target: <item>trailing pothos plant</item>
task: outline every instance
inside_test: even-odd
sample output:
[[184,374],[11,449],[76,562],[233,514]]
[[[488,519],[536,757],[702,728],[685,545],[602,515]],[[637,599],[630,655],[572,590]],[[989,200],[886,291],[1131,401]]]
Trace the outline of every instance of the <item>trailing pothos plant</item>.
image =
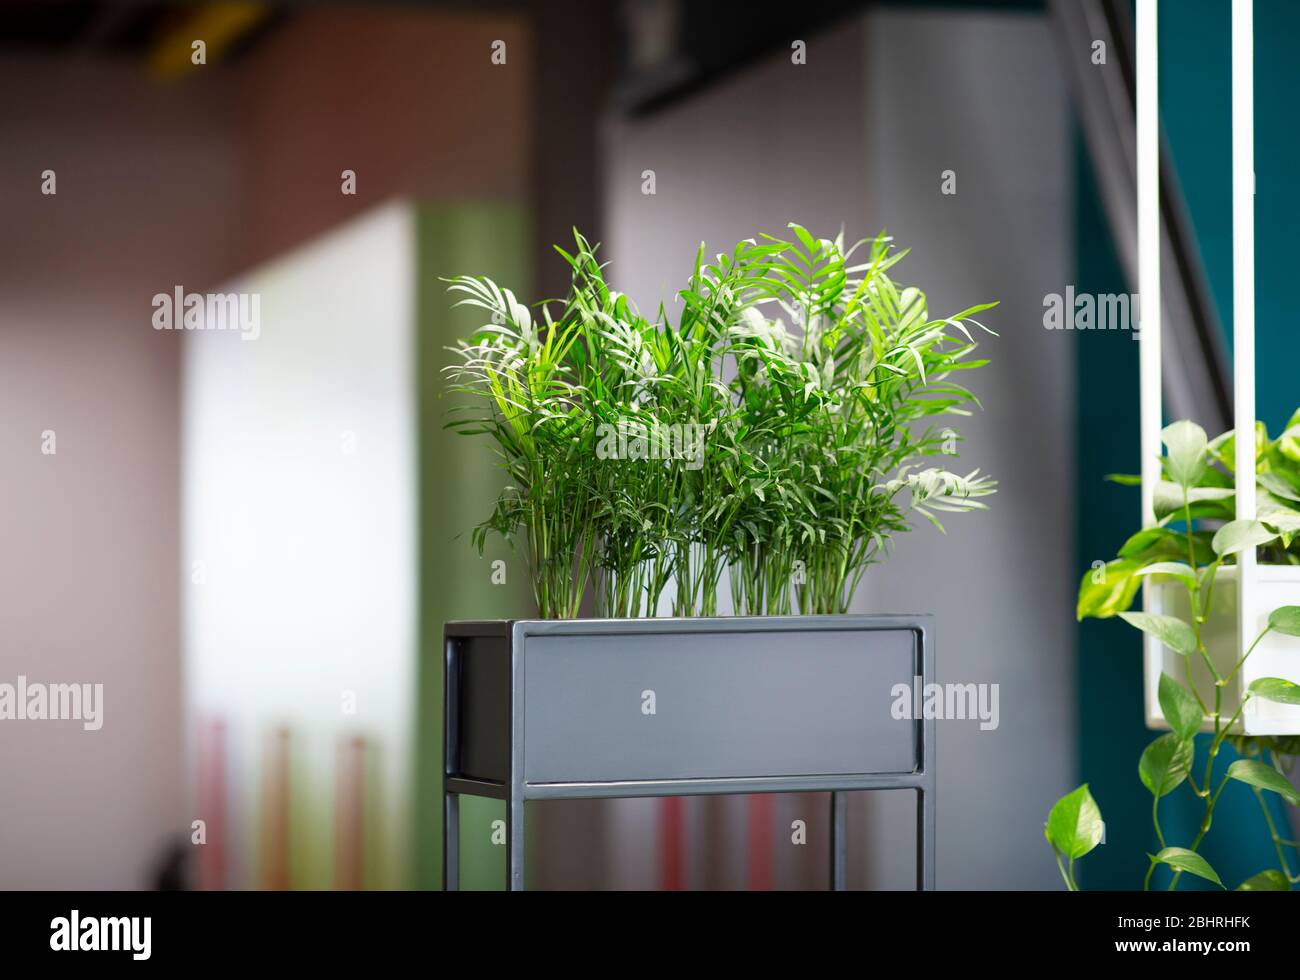
[[486,534],[498,533],[524,553],[540,616],[573,619],[588,594],[598,616],[654,616],[666,592],[674,615],[713,615],[721,580],[728,574],[735,610],[743,614],[844,612],[866,568],[884,557],[893,533],[909,529],[911,516],[977,510],[996,484],[975,471],[963,475],[923,464],[928,456],[956,456],[960,437],[948,420],[967,415],[977,399],[953,378],[979,366],[973,329],[993,333],[973,318],[994,303],[935,318],[918,288],[896,285],[890,273],[903,256],[884,235],[846,247],[843,238],[821,239],[792,223],[790,240],[763,235],[707,261],[701,245],[680,298],[681,313],[675,325],[662,305],[651,319],[608,283],[594,247],[575,231],[575,250],[556,249],[572,270],[568,296],[530,308],[488,278],[463,276],[447,280],[460,305],[482,310],[490,319],[454,349],[457,360],[448,369],[453,389],[473,396],[448,425],[492,440],[508,480],[490,515],[473,533],[481,552]]
[[[1234,703],[1225,703],[1225,693],[1262,639],[1271,632],[1300,636],[1300,606],[1286,605],[1272,611],[1263,630],[1233,656],[1233,666],[1217,662],[1206,645],[1205,632],[1218,573],[1247,549],[1256,549],[1259,562],[1300,565],[1300,410],[1281,436],[1271,440],[1262,422],[1255,425],[1257,520],[1235,520],[1234,437],[1231,431],[1209,441],[1202,427],[1179,420],[1163,431],[1162,477],[1154,493],[1156,524],[1129,537],[1116,559],[1085,574],[1078,593],[1078,617],[1119,617],[1181,656],[1182,678],[1161,673],[1158,701],[1171,730],[1148,744],[1139,761],[1138,776],[1152,796],[1151,817],[1159,851],[1149,856],[1143,887],[1149,889],[1155,869],[1163,864],[1173,871],[1167,887],[1174,890],[1184,872],[1225,887],[1199,849],[1213,825],[1216,805],[1230,781],[1245,783],[1257,797],[1279,866],[1260,871],[1237,887],[1242,890],[1287,890],[1300,881],[1300,843],[1279,832],[1265,794],[1275,794],[1292,806],[1300,805],[1300,795],[1287,777],[1300,751],[1300,736],[1244,736],[1238,726],[1247,701],[1260,698],[1291,705],[1300,704],[1300,686],[1285,678],[1265,677],[1254,680]],[[1044,829],[1068,888],[1078,890],[1073,863],[1100,843],[1103,827],[1099,809],[1086,783],[1054,804]],[[1201,801],[1201,818],[1193,839],[1175,844],[1167,840],[1160,821],[1159,801],[1184,785]],[[1187,616],[1128,611],[1143,579],[1179,584],[1185,592]],[[1219,757],[1224,744],[1231,744],[1242,757],[1223,767]],[[1117,483],[1138,484],[1137,476],[1112,476]],[[1206,685],[1197,684],[1193,672],[1205,672]],[[1195,736],[1204,729],[1208,737],[1198,745]]]

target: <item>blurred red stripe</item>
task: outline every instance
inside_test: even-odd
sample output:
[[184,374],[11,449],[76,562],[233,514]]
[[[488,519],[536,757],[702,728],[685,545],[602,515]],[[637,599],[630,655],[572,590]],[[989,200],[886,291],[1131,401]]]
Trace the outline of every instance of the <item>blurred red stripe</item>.
[[750,795],[747,799],[747,886],[749,890],[772,890],[774,878],[773,830],[774,800],[771,794]]
[[279,728],[270,733],[266,743],[263,768],[262,843],[263,879],[264,887],[271,890],[288,890],[291,886],[289,855],[290,794],[289,777],[290,755],[290,731],[286,728]]
[[198,818],[204,823],[204,843],[198,847],[198,869],[196,887],[201,890],[222,890],[228,886],[226,856],[226,733],[224,722],[218,718],[199,726],[198,740],[197,789]]
[[364,888],[364,797],[365,775],[365,740],[360,737],[343,737],[337,746],[335,816],[335,888],[339,890],[360,890]]
[[684,876],[685,838],[684,815],[684,799],[680,797],[667,797],[660,800],[661,862],[661,889],[668,891],[682,890],[685,886]]

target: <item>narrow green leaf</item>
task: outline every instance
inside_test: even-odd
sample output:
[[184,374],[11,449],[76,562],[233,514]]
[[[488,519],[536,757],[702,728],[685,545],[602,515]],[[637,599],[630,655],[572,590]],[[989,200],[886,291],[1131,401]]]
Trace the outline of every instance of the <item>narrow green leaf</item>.
[[1141,486],[1141,476],[1133,474],[1115,474],[1106,474],[1103,479],[1120,485],[1131,486]]
[[1175,847],[1167,847],[1154,856],[1154,860],[1167,865],[1176,870],[1189,873],[1209,881],[1223,888],[1223,884],[1218,875],[1204,858],[1198,854],[1185,848]]
[[1196,571],[1189,565],[1184,562],[1156,562],[1140,570],[1136,574],[1143,577],[1153,575],[1165,575],[1178,579],[1193,588],[1196,584]]
[[[1159,558],[1167,558],[1181,561],[1187,557],[1187,536],[1164,526],[1155,526],[1138,532],[1131,536],[1119,550],[1120,558],[1142,558],[1149,561]],[[1195,564],[1199,566],[1210,563],[1215,557],[1209,545],[1209,535],[1203,532],[1193,536],[1192,542],[1195,552]]]
[[1190,420],[1180,420],[1166,427],[1162,432],[1162,439],[1168,450],[1166,461],[1170,478],[1181,486],[1189,488],[1196,485],[1205,469],[1204,457],[1208,439],[1204,429]]
[[1176,617],[1140,612],[1127,612],[1119,614],[1126,622],[1144,632],[1155,637],[1171,649],[1183,655],[1192,655],[1196,650],[1195,635],[1191,627]]
[[1277,793],[1293,805],[1300,805],[1300,792],[1280,773],[1272,767],[1254,760],[1238,760],[1230,766],[1227,773],[1229,777],[1259,788]]
[[1103,567],[1085,572],[1079,587],[1076,612],[1079,620],[1086,617],[1109,618],[1127,609],[1131,605],[1141,582],[1134,574],[1142,567],[1143,562],[1132,559],[1118,559],[1107,563]]
[[1279,607],[1270,613],[1268,621],[1271,628],[1278,632],[1294,636],[1300,636],[1300,606],[1291,605]]
[[1292,502],[1300,502],[1300,492],[1279,475],[1266,472],[1257,474],[1257,483],[1276,496]]
[[1167,517],[1176,518],[1185,516],[1185,504],[1191,511],[1192,517],[1206,516],[1230,518],[1231,514],[1224,502],[1236,496],[1232,488],[1210,487],[1194,487],[1187,489],[1169,480],[1161,480],[1155,488],[1153,506],[1157,518],[1162,520]]
[[1294,705],[1300,705],[1300,686],[1286,679],[1274,677],[1266,677],[1257,679],[1249,685],[1249,691],[1253,694],[1264,699],[1280,703]]
[[1176,532],[1166,528],[1157,526],[1144,529],[1132,535],[1119,550],[1119,556],[1127,558],[1136,558],[1142,556],[1150,551],[1158,549],[1164,551],[1171,548],[1176,549],[1178,545]]
[[1278,870],[1269,869],[1252,876],[1237,887],[1236,891],[1290,891],[1290,884],[1286,876]]
[[1272,541],[1278,535],[1257,521],[1245,520],[1234,520],[1224,525],[1214,536],[1212,545],[1217,555],[1224,556],[1234,554]]
[[1300,462],[1300,410],[1297,410],[1288,422],[1286,428],[1278,438],[1278,449],[1284,457],[1294,462]]

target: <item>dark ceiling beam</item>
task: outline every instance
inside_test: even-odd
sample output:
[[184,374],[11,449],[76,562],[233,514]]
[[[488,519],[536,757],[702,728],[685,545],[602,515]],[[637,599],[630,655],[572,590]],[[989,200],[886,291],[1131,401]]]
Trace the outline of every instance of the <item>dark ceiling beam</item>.
[[608,106],[615,73],[614,51],[617,41],[614,4],[584,0],[533,0],[530,15],[533,110],[534,294],[545,298],[564,297],[570,284],[567,268],[551,246],[557,243],[567,248],[573,241],[572,229],[576,227],[594,243],[601,240],[605,232],[602,196],[603,177],[600,146],[601,120]]
[[144,7],[143,3],[125,0],[120,3],[100,4],[93,10],[78,37],[75,46],[80,50],[87,53],[98,52],[104,48],[112,46],[114,41],[131,21],[140,16]]
[[197,69],[192,60],[192,44],[201,39],[205,46],[205,65],[218,64],[230,53],[236,50],[271,19],[276,10],[273,5],[245,0],[227,0],[223,2],[199,4],[186,8],[156,39],[148,55],[150,69],[157,77],[170,78],[183,76]]

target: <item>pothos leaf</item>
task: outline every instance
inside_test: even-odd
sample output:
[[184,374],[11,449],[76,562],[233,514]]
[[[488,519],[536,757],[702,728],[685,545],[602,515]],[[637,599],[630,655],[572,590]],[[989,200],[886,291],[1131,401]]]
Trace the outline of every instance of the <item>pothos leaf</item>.
[[1186,779],[1193,760],[1192,743],[1175,732],[1163,734],[1148,745],[1139,762],[1139,776],[1144,785],[1157,799],[1168,794]]
[[1174,733],[1184,740],[1190,740],[1200,728],[1203,721],[1203,712],[1201,706],[1193,696],[1183,685],[1163,672],[1158,683],[1158,699],[1164,717],[1169,723]]
[[1229,767],[1227,775],[1231,778],[1264,790],[1276,793],[1284,798],[1290,804],[1300,806],[1300,792],[1277,770],[1263,763],[1253,760],[1238,760]]
[[1290,891],[1290,884],[1286,876],[1280,871],[1273,869],[1269,869],[1258,873],[1245,881],[1237,887],[1236,891]]
[[1195,852],[1179,847],[1167,847],[1152,857],[1154,861],[1170,866],[1176,870],[1186,872],[1209,881],[1223,888],[1222,882],[1218,875],[1204,858]]
[[1171,649],[1183,655],[1190,655],[1196,651],[1196,642],[1195,635],[1191,627],[1176,617],[1166,615],[1141,612],[1127,612],[1119,615],[1127,622],[1147,634],[1155,637]]
[[1051,809],[1045,828],[1045,836],[1054,849],[1067,858],[1076,859],[1087,854],[1100,843],[1104,833],[1104,826],[1100,810],[1090,793],[1088,785],[1084,784],[1060,799]]

